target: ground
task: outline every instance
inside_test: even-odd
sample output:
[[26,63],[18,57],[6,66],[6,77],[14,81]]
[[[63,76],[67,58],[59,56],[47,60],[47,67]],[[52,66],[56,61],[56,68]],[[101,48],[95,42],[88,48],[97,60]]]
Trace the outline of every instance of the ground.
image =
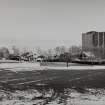
[[[79,105],[79,100],[81,103],[80,105],[104,105],[103,102],[105,102],[105,99],[102,100],[102,98],[105,94],[104,95],[105,91],[104,89],[105,87],[105,71],[104,69],[94,70],[75,70],[63,69],[59,70],[53,69],[35,70],[33,69],[25,72],[23,67],[21,71],[15,71],[15,67],[14,70],[14,71],[7,68],[4,68],[0,69],[0,94],[4,94],[0,97],[1,102],[0,105],[7,105],[7,104],[3,102],[7,100],[9,101],[8,102],[12,102],[8,105],[25,105],[27,101],[27,105],[34,105],[34,103],[43,103],[42,105],[55,105],[54,103],[61,105],[64,105],[64,103],[71,103],[71,101],[77,105]],[[20,102],[25,104],[16,104]],[[65,104],[68,105],[73,105],[71,104]],[[27,96],[30,96],[30,98],[28,97],[27,99]],[[92,99],[91,101],[92,97],[94,97],[93,100]],[[98,98],[96,97],[98,94]],[[15,104],[14,101],[11,100],[15,100]],[[38,96],[36,95],[37,93],[38,95]],[[9,96],[7,95],[10,94]],[[25,102],[22,101],[24,100]],[[101,102],[100,100],[101,98]],[[58,101],[59,99],[59,103]],[[75,103],[74,101],[75,99]]]

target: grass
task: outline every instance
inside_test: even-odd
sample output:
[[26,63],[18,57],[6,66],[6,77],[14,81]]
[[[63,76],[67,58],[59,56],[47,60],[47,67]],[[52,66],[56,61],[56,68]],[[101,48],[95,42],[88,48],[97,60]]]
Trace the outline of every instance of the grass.
[[4,89],[8,89],[12,90],[19,89],[36,88],[53,88],[57,90],[60,90],[66,88],[74,88],[79,91],[80,90],[86,88],[105,88],[105,70],[49,70],[27,71],[23,71],[15,72],[7,70],[1,70],[0,73],[0,87]]

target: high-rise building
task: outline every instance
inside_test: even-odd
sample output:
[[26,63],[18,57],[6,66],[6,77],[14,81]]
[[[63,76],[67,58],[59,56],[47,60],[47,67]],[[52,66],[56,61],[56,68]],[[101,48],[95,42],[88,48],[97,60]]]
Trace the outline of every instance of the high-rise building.
[[90,32],[84,33],[82,33],[82,50],[88,52],[92,52],[97,58],[101,58],[105,59],[105,32],[101,32],[91,31]]

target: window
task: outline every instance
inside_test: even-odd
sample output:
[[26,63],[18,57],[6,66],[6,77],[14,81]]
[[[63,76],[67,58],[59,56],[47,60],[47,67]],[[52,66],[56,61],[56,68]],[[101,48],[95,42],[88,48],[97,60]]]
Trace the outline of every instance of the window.
[[99,46],[102,46],[103,44],[103,32],[100,32],[99,35]]
[[98,44],[98,32],[94,32],[93,35],[93,45],[96,47]]
[[105,31],[104,33],[104,47],[105,45]]

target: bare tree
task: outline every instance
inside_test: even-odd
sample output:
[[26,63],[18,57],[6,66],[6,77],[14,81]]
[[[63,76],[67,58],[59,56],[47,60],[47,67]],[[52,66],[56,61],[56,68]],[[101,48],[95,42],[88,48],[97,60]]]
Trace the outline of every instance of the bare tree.
[[17,56],[18,55],[20,55],[20,51],[19,48],[15,47],[17,46],[12,46],[13,54]]
[[82,50],[81,46],[76,46],[72,45],[74,46],[69,47],[69,53],[74,54],[79,54]]
[[54,49],[56,55],[60,55],[60,47],[59,46],[55,48]]
[[9,57],[9,52],[8,48],[4,47],[0,48],[0,54],[1,58],[4,58],[8,59]]
[[52,49],[48,49],[47,54],[48,58],[51,59],[52,59],[52,58],[54,54],[53,55],[53,50]]
[[56,55],[64,54],[66,51],[66,47],[64,46],[58,46],[55,48],[54,49]]
[[63,54],[66,52],[66,47],[65,46],[61,46],[60,49],[60,53]]
[[43,52],[41,48],[40,47],[36,47],[36,52],[38,55],[42,55]]

